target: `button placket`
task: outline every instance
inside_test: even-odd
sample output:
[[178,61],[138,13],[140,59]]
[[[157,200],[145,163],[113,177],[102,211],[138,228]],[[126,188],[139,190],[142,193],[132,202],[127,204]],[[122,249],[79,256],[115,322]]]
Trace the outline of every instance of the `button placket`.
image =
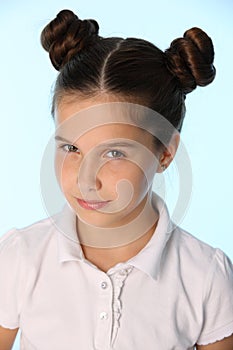
[[111,280],[106,274],[105,279],[100,280],[98,288],[99,288],[99,292],[98,303],[96,324],[95,339],[95,350],[105,350],[109,349],[110,344],[111,340],[112,320],[112,285]]

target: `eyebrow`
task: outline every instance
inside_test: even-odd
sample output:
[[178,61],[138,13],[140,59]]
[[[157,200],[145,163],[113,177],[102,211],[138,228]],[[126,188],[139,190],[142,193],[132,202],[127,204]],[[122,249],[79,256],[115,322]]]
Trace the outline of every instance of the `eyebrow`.
[[[102,147],[100,146],[105,147],[130,147],[134,148],[135,146],[134,144],[122,141],[112,141],[112,142],[100,144],[97,146]],[[55,135],[55,140],[67,142],[69,144],[73,144],[75,143],[71,142],[68,140],[58,135],[56,137]]]
[[57,135],[56,137],[55,135],[55,140],[62,141],[66,142],[72,144],[70,143],[73,143],[68,140],[62,137]]

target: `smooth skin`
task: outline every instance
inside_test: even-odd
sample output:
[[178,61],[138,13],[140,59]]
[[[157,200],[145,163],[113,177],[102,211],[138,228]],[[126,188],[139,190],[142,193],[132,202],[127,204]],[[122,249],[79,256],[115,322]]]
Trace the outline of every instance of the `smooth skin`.
[[[145,197],[148,193],[146,178],[141,168],[133,161],[138,154],[143,151],[139,146],[132,149],[123,149],[115,147],[103,148],[100,154],[89,156],[91,150],[97,149],[99,145],[109,140],[113,140],[119,138],[134,141],[144,146],[152,152],[154,152],[153,137],[147,133],[134,126],[125,124],[102,125],[82,134],[75,144],[76,150],[69,153],[64,153],[64,147],[67,147],[66,143],[57,141],[56,154],[56,159],[57,179],[67,200],[76,213],[86,222],[93,225],[101,227],[118,227],[126,224],[138,216],[145,204]],[[96,97],[93,103],[93,98],[83,100],[79,97],[72,101],[64,97],[60,102],[56,110],[55,117],[56,125],[59,127],[62,123],[66,122],[81,110],[100,104],[114,102],[117,98],[110,95],[103,94],[99,97]],[[87,199],[99,199],[112,201],[108,207],[115,215],[111,215],[92,211],[83,210],[77,203],[76,198]],[[130,202],[126,209],[120,205],[122,197],[118,198],[117,185],[122,179],[126,180],[133,186],[133,196]],[[175,143],[171,152],[164,157],[157,155],[161,162],[166,163],[167,167],[171,161],[179,144],[179,138]],[[99,170],[95,177],[93,176],[96,162],[102,158],[108,160]],[[82,178],[77,184],[77,175],[84,159],[86,159],[86,165],[82,173]],[[150,163],[151,174],[161,171],[152,160]],[[125,156],[118,158],[114,156],[114,149],[117,153],[124,152]],[[59,135],[63,133],[58,132]]]
[[3,350],[11,350],[13,346],[18,330],[18,328],[16,329],[7,329],[0,326],[0,349]]

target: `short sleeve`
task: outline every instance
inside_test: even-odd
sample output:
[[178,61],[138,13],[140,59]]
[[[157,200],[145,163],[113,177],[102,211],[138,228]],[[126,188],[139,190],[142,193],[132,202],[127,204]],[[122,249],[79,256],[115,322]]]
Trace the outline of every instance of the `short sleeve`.
[[206,345],[210,343],[213,343],[231,335],[233,332],[233,266],[230,260],[220,249],[216,249],[214,258],[208,276],[206,276],[206,284],[204,298],[204,322],[202,331],[197,342],[198,345]]
[[13,329],[19,327],[19,297],[20,287],[19,283],[20,275],[20,244],[17,229],[12,229],[5,233],[0,239],[0,326],[7,328]]

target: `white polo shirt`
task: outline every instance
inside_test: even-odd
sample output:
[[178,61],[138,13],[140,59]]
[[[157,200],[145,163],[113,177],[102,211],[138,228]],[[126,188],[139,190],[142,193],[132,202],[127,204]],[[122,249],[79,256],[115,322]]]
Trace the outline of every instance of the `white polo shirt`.
[[153,204],[159,212],[160,217],[154,234],[146,246],[135,256],[124,263],[117,264],[105,273],[85,259],[80,245],[77,241],[75,214],[67,203],[61,212],[53,216],[41,220],[25,228],[19,229],[14,228],[4,234],[0,240],[0,325],[7,328],[21,328],[21,350],[143,350],[177,350],[194,349],[194,344],[205,344],[217,341],[233,333],[233,267],[229,259],[221,250],[210,247],[179,227],[170,220],[167,208],[163,200],[153,192]]

